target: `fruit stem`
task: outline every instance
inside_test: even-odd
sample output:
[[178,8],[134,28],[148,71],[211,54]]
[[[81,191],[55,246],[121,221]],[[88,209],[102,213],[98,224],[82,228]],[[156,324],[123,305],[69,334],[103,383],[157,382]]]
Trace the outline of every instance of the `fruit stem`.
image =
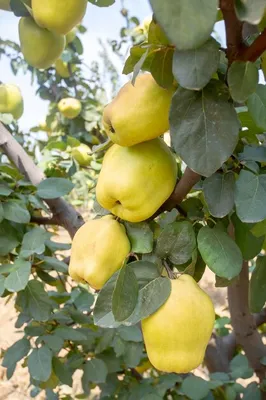
[[171,269],[165,259],[163,262],[163,263],[166,270],[167,274],[170,280],[171,279],[176,279],[176,277],[174,273]]

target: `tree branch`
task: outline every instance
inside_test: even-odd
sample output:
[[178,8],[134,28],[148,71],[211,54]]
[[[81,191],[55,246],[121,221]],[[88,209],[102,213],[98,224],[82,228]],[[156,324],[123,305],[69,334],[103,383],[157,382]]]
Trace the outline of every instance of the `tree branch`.
[[[19,170],[33,185],[37,186],[45,177],[41,170],[37,167],[33,161],[2,123],[0,123],[0,147],[7,156],[15,165]],[[69,204],[63,198],[57,198],[55,199],[44,199],[52,212],[53,216],[58,222],[58,224],[63,226],[68,232],[72,238],[81,225],[84,223],[83,219],[79,213]]]
[[198,183],[201,178],[201,176],[195,172],[190,169],[191,168],[187,167],[183,175],[178,183],[177,183],[173,192],[166,202],[161,206],[160,212],[165,211],[170,211],[174,208],[181,203],[186,196],[191,190],[196,183]]
[[58,218],[54,217],[45,217],[32,215],[31,218],[30,222],[35,223],[39,225],[60,225],[60,221],[58,221]]
[[240,55],[240,59],[244,61],[249,61],[254,62],[263,54],[266,49],[266,28],[254,41],[250,46],[244,49]]

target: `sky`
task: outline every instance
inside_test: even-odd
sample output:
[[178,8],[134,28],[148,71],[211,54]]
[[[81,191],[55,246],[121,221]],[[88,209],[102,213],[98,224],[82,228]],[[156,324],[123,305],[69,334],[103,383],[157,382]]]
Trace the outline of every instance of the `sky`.
[[[120,13],[121,7],[121,0],[116,0],[115,4],[106,8],[101,8],[88,3],[86,15],[83,21],[83,25],[87,28],[87,32],[81,37],[84,48],[83,60],[87,65],[98,59],[99,46],[98,39],[104,40],[111,39],[118,39],[120,29],[124,24],[124,19]],[[25,131],[37,124],[45,118],[47,112],[48,102],[45,102],[35,95],[36,87],[31,85],[30,74],[25,75],[21,73],[16,76],[14,76],[10,68],[8,59],[5,57],[0,58],[0,73],[1,81],[5,83],[12,83],[16,84],[20,87],[24,100],[24,113],[22,117],[19,121],[20,127]],[[0,38],[4,40],[8,39],[19,43],[18,34],[18,25],[19,19],[11,12],[0,11]],[[123,5],[130,10],[130,16],[136,16],[141,20],[152,13],[148,0],[125,0]],[[114,63],[121,69],[121,64],[118,59],[113,58]]]

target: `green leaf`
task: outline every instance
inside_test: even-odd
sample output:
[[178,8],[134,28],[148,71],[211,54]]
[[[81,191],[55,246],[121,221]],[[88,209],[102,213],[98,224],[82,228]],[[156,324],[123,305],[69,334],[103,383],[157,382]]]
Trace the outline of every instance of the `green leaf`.
[[140,328],[136,325],[132,326],[120,326],[117,330],[117,331],[120,336],[124,341],[141,342],[143,341],[142,334]]
[[160,234],[157,240],[156,250],[156,254],[161,258],[168,258],[173,264],[180,265],[186,263],[192,256],[192,254],[196,246],[196,240],[195,235],[192,224],[187,221],[182,222],[175,222],[166,226]]
[[28,9],[25,5],[25,3],[28,7],[30,4],[31,3],[27,0],[10,0],[10,7],[14,14],[18,17],[26,17],[31,16],[31,15]]
[[107,374],[108,372],[106,364],[102,360],[98,359],[91,359],[84,364],[83,368],[85,379],[90,382],[97,383],[104,383],[106,380]]
[[159,277],[160,277],[160,272],[156,264],[153,263],[149,261],[140,260],[142,261],[136,261],[129,264],[133,270],[136,276],[138,284],[140,289],[145,286],[151,281]]
[[219,52],[219,45],[215,39],[211,38],[200,47],[183,51],[175,50],[173,61],[173,72],[174,76],[180,85],[184,88],[194,90],[199,90],[206,86],[211,79],[213,74],[217,71],[220,57]]
[[252,93],[255,92],[257,87],[259,78],[258,69],[256,65],[252,62],[246,61],[248,62],[234,61],[231,65],[228,71],[228,83],[230,92],[233,100],[239,103],[245,102]]
[[137,303],[138,297],[138,284],[136,276],[129,263],[120,269],[117,279],[112,298],[112,311],[116,321],[123,321],[127,319],[131,315],[134,310]]
[[110,347],[113,341],[115,333],[115,330],[113,329],[104,329],[99,341],[98,342],[95,348],[95,354],[97,354],[101,353],[107,349],[109,347]]
[[42,228],[38,227],[35,227],[24,235],[20,252],[20,256],[23,257],[27,258],[35,253],[40,254],[44,252],[45,248],[45,242],[50,236],[50,235],[47,231]]
[[93,304],[94,302],[94,296],[90,293],[84,290],[81,290],[80,294],[76,297],[74,303],[78,310],[88,312],[88,311]]
[[33,350],[29,356],[28,360],[28,364],[29,372],[32,378],[36,380],[45,382],[50,377],[52,370],[52,353],[50,349],[45,345],[44,346],[40,348],[34,349]]
[[265,1],[263,0],[236,0],[235,4],[236,10],[237,15],[240,20],[248,22],[253,25],[257,25],[261,20],[264,14],[265,6]]
[[214,217],[220,218],[224,217],[230,213],[234,206],[234,200],[235,180],[233,172],[229,172],[224,174],[216,173],[204,180],[203,185],[203,190],[204,196],[210,212]]
[[250,282],[249,291],[249,307],[252,313],[260,312],[264,305],[266,301],[266,256],[259,256],[256,261],[256,266],[252,274]]
[[14,191],[5,183],[0,183],[0,196],[7,197]]
[[86,335],[78,330],[72,327],[62,326],[64,327],[59,326],[54,332],[54,334],[65,340],[75,341],[79,341],[86,340]]
[[143,53],[139,60],[134,66],[133,70],[132,83],[134,86],[135,82],[135,81],[139,73],[142,68],[149,53],[149,49],[147,48],[145,52],[146,53]]
[[52,269],[56,270],[58,272],[68,273],[68,266],[64,262],[57,259],[58,258],[45,256],[44,255],[43,260],[44,262],[41,264],[40,265],[41,268],[49,270]]
[[108,7],[115,3],[115,0],[87,0],[94,5],[98,6],[99,7]]
[[30,222],[30,214],[25,205],[25,204],[20,201],[16,200],[9,200],[8,202],[4,203],[3,204],[5,219],[15,222],[20,223],[26,223]]
[[[259,128],[255,123],[250,114],[248,111],[243,111],[245,112],[240,112],[238,113],[238,117],[240,121],[243,128],[247,128],[253,135],[258,134],[263,132],[263,128]],[[246,130],[241,133],[246,134],[247,134],[247,130]],[[256,142],[257,144],[257,141]]]
[[254,371],[249,367],[249,363],[247,357],[242,354],[237,354],[230,362],[231,377],[234,379],[241,378],[245,379],[249,378],[253,375]]
[[235,229],[235,238],[236,242],[242,253],[244,260],[250,260],[257,256],[260,252],[262,248],[264,240],[264,237],[257,237],[252,234],[251,229],[253,224],[249,224],[241,222],[238,217],[234,214],[232,218]]
[[236,182],[235,201],[236,211],[239,218],[242,222],[252,223],[253,222],[260,222],[266,218],[266,210],[265,206],[266,200],[266,175],[256,175],[251,172],[241,169],[238,180]]
[[18,234],[17,232],[9,222],[4,220],[0,224],[0,256],[4,256],[6,255],[14,249],[19,243]]
[[62,383],[71,387],[72,387],[73,382],[72,379],[72,373],[71,371],[65,363],[61,362],[59,358],[53,357],[52,362],[52,364],[54,372],[61,382]]
[[0,297],[2,296],[5,290],[5,284],[4,286],[5,282],[5,277],[2,275],[0,275]]
[[242,266],[243,261],[241,252],[239,248],[236,244],[230,237],[227,233],[217,229],[212,229],[208,227],[204,227],[199,230],[197,241],[198,239],[198,248],[201,255],[204,261],[208,266],[217,276],[225,278],[230,280],[235,277],[240,273]]
[[150,2],[156,18],[173,44],[180,50],[184,50],[196,48],[202,45],[209,37],[213,29],[214,23],[216,22],[217,8],[217,0],[202,0],[200,3],[196,0],[191,0],[188,4],[187,0],[168,1],[164,2],[160,0],[150,0]]
[[131,245],[131,251],[135,253],[139,253],[144,254],[152,252],[153,248],[153,233],[149,226],[148,222],[134,223],[125,222],[125,226],[128,238],[129,238]]
[[9,275],[5,280],[4,287],[10,292],[17,292],[23,290],[24,290],[27,285],[31,272],[31,263],[22,259],[18,258],[15,261],[14,266],[16,269],[9,274]]
[[60,197],[65,195],[71,192],[71,191],[74,187],[74,184],[69,180],[62,178],[48,178],[44,180],[37,186],[37,194],[40,198],[47,199],[52,199]]
[[169,41],[161,27],[153,18],[149,26],[148,37],[148,43],[150,44],[154,44],[165,45],[165,46],[169,45]]
[[243,152],[238,155],[240,161],[249,161],[266,162],[266,148],[262,146],[250,146],[246,145],[244,148]]
[[150,66],[150,71],[157,84],[166,89],[171,89],[173,86],[174,77],[172,71],[173,57],[174,51],[171,47],[166,47],[161,50],[155,53]]
[[0,224],[3,220],[4,218],[4,211],[1,201],[0,203]]
[[266,86],[261,84],[260,83],[257,87],[256,92],[249,96],[247,103],[249,113],[250,113],[257,126],[261,128],[266,129]]
[[139,291],[139,295],[137,304],[135,309],[131,316],[125,321],[125,325],[134,325],[143,319],[147,317],[152,314],[165,303],[169,296],[171,292],[171,281],[167,278],[160,277],[150,282]]
[[[153,60],[154,55],[153,48],[147,49],[140,46],[133,46],[130,50],[130,55],[127,59],[124,66],[122,73],[127,75],[128,74],[132,72],[133,72],[135,65],[138,63],[142,56],[144,57],[144,53],[145,55],[145,59],[141,67],[142,70],[149,70],[150,68],[151,61]],[[149,50],[147,55],[147,50]],[[98,145],[101,146],[103,145]]]
[[118,272],[110,278],[101,290],[98,295],[93,312],[94,322],[95,325],[106,328],[117,328],[120,324],[114,318],[112,310],[112,298],[115,285],[117,280]]
[[51,335],[46,335],[40,336],[40,339],[45,342],[44,343],[48,345],[48,346],[53,352],[57,352],[61,350],[64,344],[64,339],[60,338],[62,337],[57,336],[54,334],[49,334]]
[[182,391],[189,399],[194,400],[199,400],[203,399],[208,395],[209,391],[209,387],[208,382],[199,377],[195,376],[190,376],[186,378],[185,378],[183,382],[182,381],[181,389]]
[[2,366],[6,368],[10,368],[23,358],[26,357],[29,352],[31,348],[30,342],[27,338],[22,338],[16,342],[11,346],[8,348],[4,355],[4,360],[3,358]]
[[136,367],[140,363],[143,353],[143,343],[130,342],[126,342],[125,347],[125,351],[123,356],[125,363],[127,367],[132,368]]
[[255,236],[258,237],[265,236],[266,234],[266,219],[254,225],[253,226],[251,229],[251,233]]
[[261,400],[261,393],[257,383],[255,382],[251,382],[245,389],[243,396],[243,400]]
[[211,81],[202,91],[198,92],[184,89],[179,87],[173,97],[170,112],[170,128],[171,140],[175,151],[190,168],[201,175],[208,177],[218,170],[232,153],[237,143],[240,126],[236,112],[232,104],[228,103],[228,91],[226,86],[217,81]]
[[29,313],[35,320],[40,321],[46,321],[49,319],[52,309],[52,304],[47,293],[44,289],[43,285],[40,281],[34,280],[29,281],[25,291],[27,301],[27,305]]

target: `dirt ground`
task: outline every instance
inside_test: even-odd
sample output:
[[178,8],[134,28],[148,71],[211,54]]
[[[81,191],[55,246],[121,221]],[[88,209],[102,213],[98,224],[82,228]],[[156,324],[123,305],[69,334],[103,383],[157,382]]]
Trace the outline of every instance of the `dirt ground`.
[[[17,367],[12,378],[8,381],[5,374],[5,368],[0,367],[0,400],[26,400],[31,399],[30,394],[28,370],[22,367],[20,363]],[[6,305],[6,299],[0,298],[0,316],[1,320],[0,329],[0,350],[5,350],[22,336],[23,334],[17,330],[14,326],[16,319],[16,313],[14,308],[13,301],[11,301]],[[221,315],[226,314],[227,305],[226,296],[226,289],[222,288],[215,288],[214,283],[214,274],[208,270],[205,273],[200,285],[212,298],[216,308],[216,312]],[[74,381],[73,391],[69,388],[65,387],[65,392],[72,395],[78,391],[80,378],[77,373],[76,379]],[[69,243],[69,238],[65,232],[61,231],[57,241]],[[45,398],[44,394],[40,394],[34,399],[41,400]],[[203,377],[205,376],[200,370],[195,372]]]

